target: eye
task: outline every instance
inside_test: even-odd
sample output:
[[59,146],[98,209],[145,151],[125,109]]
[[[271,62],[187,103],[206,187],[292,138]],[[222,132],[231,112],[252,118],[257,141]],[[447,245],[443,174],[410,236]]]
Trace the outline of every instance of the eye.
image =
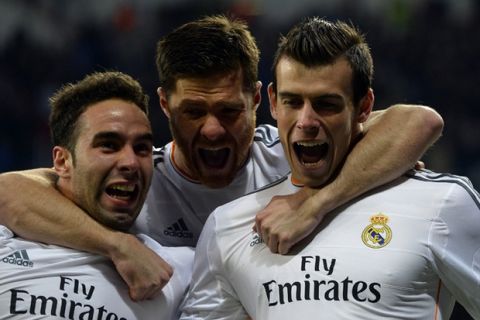
[[114,141],[106,140],[104,141],[99,141],[96,146],[97,147],[101,149],[106,152],[113,152],[119,150],[120,147],[118,143]]
[[235,108],[223,108],[221,112],[223,116],[235,116],[239,114],[242,110]]
[[303,100],[299,98],[282,98],[281,100],[281,104],[287,107],[294,108],[298,108],[302,106],[303,104]]
[[139,143],[134,146],[135,153],[142,156],[149,156],[153,153],[152,152],[153,147],[151,142],[141,142],[143,143]]
[[313,103],[313,106],[315,110],[320,111],[339,112],[342,110],[342,105],[336,104],[338,103],[334,103],[327,101],[318,101]]
[[190,118],[195,118],[193,119],[199,118],[205,115],[205,111],[203,109],[191,107],[188,107],[184,109],[183,114]]

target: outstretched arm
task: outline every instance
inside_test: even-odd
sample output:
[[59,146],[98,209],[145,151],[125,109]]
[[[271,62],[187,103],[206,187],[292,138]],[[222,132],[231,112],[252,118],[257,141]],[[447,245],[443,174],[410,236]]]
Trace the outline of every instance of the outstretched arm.
[[443,127],[443,120],[439,114],[429,107],[414,105],[394,105],[385,110],[374,112],[365,125],[365,136],[357,143],[348,156],[339,174],[334,181],[320,189],[304,188],[295,194],[284,196],[275,196],[267,206],[257,214],[256,221],[254,228],[261,236],[272,252],[286,254],[293,245],[311,233],[327,213],[360,195],[370,190],[393,180],[412,168],[430,146],[440,137]]
[[25,171],[13,172],[0,174],[0,223],[6,226],[23,238],[46,243],[55,244],[102,255],[111,259],[119,273],[129,287],[130,295],[133,300],[140,300],[152,298],[168,281],[173,273],[171,268],[165,261],[144,245],[133,235],[109,229],[94,220],[71,201],[62,195],[55,187],[57,176],[54,170],[48,169],[37,169]]

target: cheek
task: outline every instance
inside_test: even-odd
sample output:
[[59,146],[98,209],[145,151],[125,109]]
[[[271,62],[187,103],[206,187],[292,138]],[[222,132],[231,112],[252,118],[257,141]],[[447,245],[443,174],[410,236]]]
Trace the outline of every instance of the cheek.
[[338,122],[335,126],[331,127],[332,131],[331,131],[333,136],[335,148],[337,149],[338,156],[342,157],[347,151],[349,147],[351,140],[352,136],[352,132],[351,123],[346,119],[343,121]]
[[170,130],[175,140],[180,140],[184,143],[191,140],[199,129],[197,128],[201,127],[201,121],[197,120],[186,119],[185,117],[175,116],[177,115],[173,115],[170,119]]
[[153,159],[150,157],[146,158],[143,158],[141,161],[142,165],[142,169],[144,173],[147,177],[152,175],[153,171]]
[[286,140],[288,136],[289,132],[293,131],[296,126],[296,114],[292,112],[282,112],[281,114],[280,112],[277,121],[277,127],[279,131],[279,134],[284,142],[288,142]]

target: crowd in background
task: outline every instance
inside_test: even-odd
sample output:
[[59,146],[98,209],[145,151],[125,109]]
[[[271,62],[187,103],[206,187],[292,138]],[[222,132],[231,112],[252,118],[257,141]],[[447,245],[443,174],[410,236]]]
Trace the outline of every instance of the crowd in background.
[[[376,69],[374,83],[377,110],[399,101],[431,105],[442,115],[446,123],[443,136],[423,159],[429,169],[469,176],[477,189],[480,185],[479,110],[475,105],[480,99],[480,91],[476,86],[480,72],[480,43],[477,39],[480,32],[479,2],[474,0],[350,0],[263,0],[242,1],[238,0],[140,0],[135,1],[93,0],[72,1],[38,0],[0,0],[0,172],[42,166],[51,166],[51,147],[47,123],[49,110],[48,97],[63,83],[79,80],[87,73],[104,70],[119,70],[130,74],[140,81],[150,95],[151,120],[154,124],[155,144],[159,146],[170,140],[167,122],[160,110],[156,93],[158,83],[154,59],[156,42],[162,36],[180,24],[206,14],[225,13],[247,20],[262,52],[259,77],[265,87],[271,79],[270,66],[279,35],[304,16],[317,16],[350,21],[365,32],[367,40],[371,45]],[[271,123],[265,89],[258,117],[258,123]]]
[[[426,104],[435,108],[445,119],[444,135],[429,151],[424,158],[427,168],[468,176],[476,187],[480,188],[480,160],[479,135],[480,112],[476,105],[480,98],[479,80],[480,70],[480,15],[480,2],[473,0],[218,0],[80,0],[74,1],[46,0],[0,0],[0,172],[43,166],[51,166],[51,146],[47,124],[49,111],[48,98],[63,83],[77,81],[93,71],[116,70],[128,73],[140,81],[151,97],[150,105],[156,145],[161,146],[171,139],[166,120],[159,108],[156,93],[158,82],[154,60],[156,43],[159,38],[184,22],[207,14],[226,13],[247,20],[262,52],[259,77],[265,87],[271,79],[271,62],[279,35],[287,30],[303,16],[317,16],[350,21],[364,31],[371,46],[376,69],[374,83],[377,110],[398,102]],[[258,115],[258,123],[272,123],[264,89],[264,97]]]

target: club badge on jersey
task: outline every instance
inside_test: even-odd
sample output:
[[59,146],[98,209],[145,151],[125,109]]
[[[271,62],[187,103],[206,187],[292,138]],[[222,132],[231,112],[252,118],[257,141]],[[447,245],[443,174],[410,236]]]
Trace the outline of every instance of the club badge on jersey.
[[365,245],[371,248],[375,249],[379,249],[385,247],[391,241],[392,235],[392,230],[387,224],[389,220],[389,217],[382,213],[379,213],[370,217],[370,224],[365,227],[362,233],[362,240]]

